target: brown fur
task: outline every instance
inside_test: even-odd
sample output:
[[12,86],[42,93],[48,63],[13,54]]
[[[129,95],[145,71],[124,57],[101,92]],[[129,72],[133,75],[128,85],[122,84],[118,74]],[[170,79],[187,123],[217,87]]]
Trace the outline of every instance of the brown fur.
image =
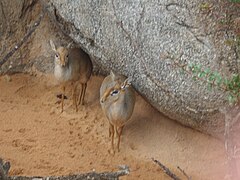
[[109,123],[109,137],[111,137],[111,148],[114,154],[114,135],[115,131],[118,137],[117,148],[119,152],[119,150],[120,140],[123,128],[130,118],[133,112],[134,107],[135,103],[135,93],[133,89],[130,85],[129,79],[124,76],[120,75],[115,75],[112,71],[111,74],[104,79],[101,86],[100,91],[100,102],[104,113],[108,119]]
[[[63,112],[63,107],[65,88],[65,83],[69,81],[72,82],[73,86],[72,97],[73,95],[73,103],[76,109],[77,112],[78,110],[78,106],[79,104],[83,105],[84,101],[85,94],[87,86],[87,83],[91,75],[93,69],[91,60],[88,54],[83,51],[82,49],[78,48],[58,47],[57,49],[52,41],[50,41],[50,44],[54,52],[56,53],[55,58],[55,67],[54,72],[55,76],[62,84],[62,88],[63,92],[61,104],[62,104],[62,110]],[[78,99],[77,100],[76,91],[79,82],[81,85],[81,91],[80,91]]]

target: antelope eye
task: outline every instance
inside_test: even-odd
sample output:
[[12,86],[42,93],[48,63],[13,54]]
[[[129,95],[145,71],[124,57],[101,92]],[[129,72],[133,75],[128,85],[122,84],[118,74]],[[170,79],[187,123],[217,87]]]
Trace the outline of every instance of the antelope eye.
[[60,56],[57,54],[54,56],[57,58]]
[[111,96],[117,95],[119,92],[118,90],[114,90],[111,92]]
[[66,55],[67,59],[69,56],[70,55]]

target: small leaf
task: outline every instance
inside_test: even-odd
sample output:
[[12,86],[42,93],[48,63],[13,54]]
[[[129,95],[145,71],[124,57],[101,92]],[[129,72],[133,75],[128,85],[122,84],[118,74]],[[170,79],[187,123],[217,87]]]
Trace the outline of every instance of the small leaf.
[[195,74],[196,74],[201,71],[201,65],[193,65],[191,69],[191,71]]
[[229,80],[226,78],[224,78],[223,81],[223,83],[226,87],[227,89],[228,87]]
[[196,68],[199,72],[202,68],[202,65],[198,65],[200,64],[196,65]]
[[204,70],[204,71],[207,75],[212,71],[208,68]]
[[215,76],[214,73],[211,73],[209,76],[208,80],[211,82],[215,80]]
[[201,78],[207,75],[206,74],[203,70],[202,72],[198,73],[198,77]]
[[229,81],[228,85],[228,89],[231,90],[235,89],[234,88],[234,85],[232,81]]
[[195,76],[194,75],[192,79],[195,81],[197,80],[197,77]]
[[207,88],[210,92],[212,89],[212,84],[210,83],[208,83]]
[[231,94],[228,95],[228,100],[230,104],[232,104],[236,102],[237,100],[236,96],[235,96]]
[[191,64],[190,62],[188,65],[189,68],[192,68],[193,66],[192,62]]
[[197,71],[196,66],[192,66],[191,71],[194,73],[198,72]]
[[223,81],[222,76],[219,74],[217,74],[216,77],[216,82],[217,86],[221,86]]
[[238,89],[233,89],[232,92],[235,96],[236,95],[238,94]]

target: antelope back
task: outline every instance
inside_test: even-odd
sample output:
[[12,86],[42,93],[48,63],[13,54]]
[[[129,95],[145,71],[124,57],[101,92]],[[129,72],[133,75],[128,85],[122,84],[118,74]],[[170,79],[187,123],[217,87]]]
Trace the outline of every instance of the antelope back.
[[93,66],[90,58],[88,54],[84,52],[81,48],[73,48],[69,50],[69,60],[72,65],[73,73],[73,78],[77,78],[79,79],[81,83],[86,83],[89,79],[92,73]]

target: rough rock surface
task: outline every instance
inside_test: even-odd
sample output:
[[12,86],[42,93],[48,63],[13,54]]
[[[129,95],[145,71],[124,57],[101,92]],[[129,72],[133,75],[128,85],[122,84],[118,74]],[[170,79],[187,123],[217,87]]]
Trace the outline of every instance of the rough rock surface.
[[228,13],[224,7],[223,3],[213,1],[209,2],[193,0],[189,1],[149,1],[139,0],[129,1],[113,0],[89,1],[65,0],[55,1],[51,0],[52,5],[56,8],[57,16],[60,24],[64,22],[64,31],[87,51],[93,58],[95,62],[102,71],[106,72],[111,69],[115,71],[129,76],[133,76],[133,86],[143,95],[160,111],[183,124],[211,134],[218,134],[222,129],[223,121],[218,109],[224,105],[226,96],[223,92],[216,90],[209,91],[205,83],[199,82],[195,82],[189,74],[185,73],[181,73],[180,68],[173,65],[177,61],[181,64],[187,64],[191,63],[198,64],[208,67],[215,71],[220,71],[225,74],[232,72],[238,73],[240,69],[239,59],[235,48],[224,42],[230,39],[234,41],[234,34],[232,29],[223,27],[219,22]]
[[[36,0],[29,0],[15,1],[1,0],[0,3],[0,61],[2,62],[3,58],[7,55],[7,53],[14,49],[15,44],[22,38],[28,29],[27,25],[31,23],[34,18],[33,17],[40,12],[41,8],[36,6]],[[25,42],[20,50],[16,53],[2,66],[0,66],[0,73],[9,71],[12,67],[15,67],[15,72],[23,68],[23,60],[26,65],[29,61],[27,55],[29,52],[28,46]]]
[[[128,76],[132,76],[135,89],[139,92],[155,107],[160,111],[171,118],[177,120],[183,124],[207,133],[216,135],[222,132],[224,122],[219,110],[226,102],[226,94],[216,89],[209,91],[206,84],[200,81],[195,82],[188,73],[181,73],[181,69],[173,64],[177,61],[181,64],[200,64],[215,71],[220,71],[224,74],[238,73],[240,68],[239,56],[235,41],[235,26],[229,26],[229,22],[234,22],[235,18],[239,16],[240,10],[237,6],[224,1],[199,1],[195,0],[187,1],[183,0],[170,2],[166,0],[156,1],[133,0],[129,1],[113,0],[102,0],[98,1],[92,0],[85,1],[71,0],[56,0],[45,1],[48,6],[51,21],[46,17],[29,42],[4,65],[0,68],[0,72],[15,64],[19,66],[33,62],[39,70],[46,72],[52,72],[51,52],[48,42],[50,38],[59,41],[64,41],[62,37],[55,38],[63,32],[68,35],[87,52],[91,55],[96,69],[103,73],[108,73],[110,69]],[[0,24],[1,54],[7,52],[14,43],[22,37],[39,13],[39,1],[11,1],[3,0],[0,4]],[[61,33],[54,29],[51,24],[58,24],[62,31]]]

